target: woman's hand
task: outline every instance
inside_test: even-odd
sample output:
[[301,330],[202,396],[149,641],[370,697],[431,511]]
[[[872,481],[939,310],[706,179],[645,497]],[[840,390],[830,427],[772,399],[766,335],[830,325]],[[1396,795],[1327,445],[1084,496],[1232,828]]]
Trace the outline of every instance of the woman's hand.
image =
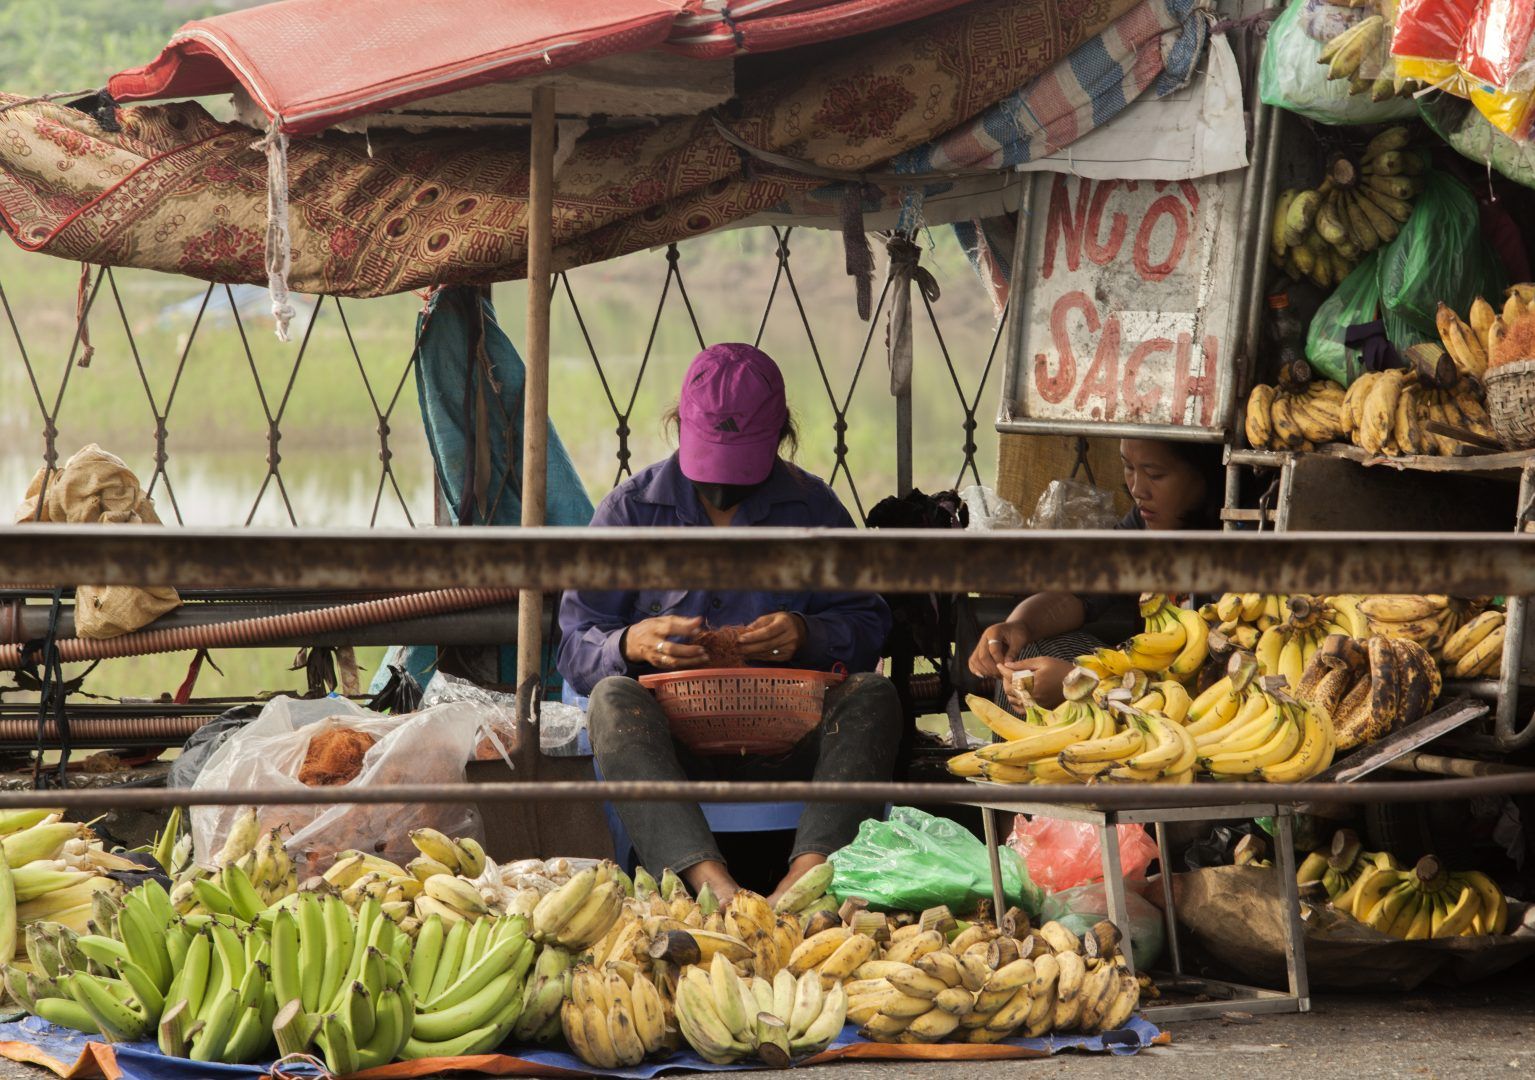
[[780,663],[791,660],[804,643],[807,635],[806,624],[798,614],[787,612],[774,612],[763,616],[752,622],[740,636],[737,643],[743,656],[749,659]]
[[1075,665],[1070,661],[1049,657],[1036,657],[1001,664],[1000,677],[1010,683],[1014,671],[1029,671],[1033,673],[1032,697],[1041,706],[1048,709],[1059,705],[1064,699],[1062,687],[1064,679]]
[[1015,620],[992,625],[983,632],[969,660],[969,669],[973,675],[982,678],[996,678],[1002,674],[1003,666],[1019,653],[1027,645],[1035,640],[1027,625],[1021,621]]
[[685,618],[674,616],[660,616],[641,621],[630,626],[625,634],[623,648],[624,658],[632,663],[644,663],[661,670],[684,670],[702,667],[708,658],[704,648],[690,643],[702,629],[702,617]]

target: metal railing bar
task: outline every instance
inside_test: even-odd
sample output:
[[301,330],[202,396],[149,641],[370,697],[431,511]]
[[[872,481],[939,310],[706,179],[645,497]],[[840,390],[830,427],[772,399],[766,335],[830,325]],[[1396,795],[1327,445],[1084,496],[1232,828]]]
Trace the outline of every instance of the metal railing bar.
[[954,805],[1031,803],[1080,806],[1106,810],[1257,804],[1426,802],[1535,793],[1535,770],[1472,778],[1393,780],[1353,784],[1325,783],[1272,784],[1256,782],[1178,784],[1010,785],[960,783],[854,782],[594,781],[403,784],[377,786],[255,789],[128,788],[0,791],[0,809],[67,805],[73,813],[113,809],[166,809],[177,806],[312,805],[399,805],[480,803],[680,801],[715,802],[786,802]]
[[104,529],[88,526],[0,526],[0,581],[72,586],[80,582],[248,588],[420,589],[469,585],[555,592],[567,588],[634,589],[704,588],[1013,594],[1047,588],[1093,593],[1214,590],[1325,593],[1415,593],[1430,589],[1455,595],[1535,596],[1535,535],[1507,533],[1144,533],[1120,530],[978,532],[932,530],[484,527],[473,529]]

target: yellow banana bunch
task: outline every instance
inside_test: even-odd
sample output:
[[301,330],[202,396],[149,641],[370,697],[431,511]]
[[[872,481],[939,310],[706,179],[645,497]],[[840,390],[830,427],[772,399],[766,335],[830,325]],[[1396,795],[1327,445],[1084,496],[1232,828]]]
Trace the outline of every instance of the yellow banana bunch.
[[[1480,871],[1448,872],[1438,857],[1427,855],[1409,869],[1404,869],[1389,854],[1360,852],[1345,873],[1339,873],[1328,853],[1309,854],[1298,875],[1300,885],[1323,881],[1334,909],[1382,933],[1407,940],[1502,934],[1507,930],[1508,902],[1494,882]],[[1345,842],[1335,837],[1334,851]],[[1357,851],[1357,838],[1352,838],[1353,849]]]
[[1345,392],[1338,384],[1325,379],[1313,379],[1301,387],[1290,389],[1259,384],[1251,391],[1246,408],[1246,437],[1251,448],[1287,451],[1310,451],[1321,445],[1346,439],[1342,420]]
[[1500,674],[1505,631],[1505,614],[1497,609],[1490,609],[1476,616],[1449,636],[1444,644],[1440,658],[1448,675],[1455,678],[1495,678]]

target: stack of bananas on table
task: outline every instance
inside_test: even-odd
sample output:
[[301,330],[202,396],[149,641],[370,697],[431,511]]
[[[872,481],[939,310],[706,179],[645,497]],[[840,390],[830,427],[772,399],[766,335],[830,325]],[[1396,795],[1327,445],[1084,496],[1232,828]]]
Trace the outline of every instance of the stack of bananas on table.
[[1407,147],[1412,136],[1408,128],[1399,126],[1388,129],[1371,140],[1356,161],[1338,152],[1329,159],[1324,180],[1315,190],[1285,189],[1275,200],[1270,238],[1271,261],[1295,280],[1305,276],[1326,290],[1342,283],[1364,255],[1392,241],[1412,213],[1412,200],[1421,190],[1420,176],[1427,160]]
[[1466,431],[1485,439],[1495,438],[1478,380],[1462,376],[1440,347],[1429,342],[1406,349],[1413,367],[1364,372],[1345,390],[1325,379],[1313,379],[1300,390],[1258,384],[1251,391],[1245,411],[1245,436],[1254,449],[1308,451],[1329,442],[1351,442],[1372,454],[1453,456],[1464,452],[1464,443],[1427,426],[1429,422]]
[[1478,678],[1498,678],[1503,668],[1501,663],[1506,630],[1504,612],[1495,608],[1490,608],[1471,618],[1445,640],[1439,656],[1445,675],[1455,679]]
[[1456,312],[1441,302],[1436,313],[1436,324],[1443,346],[1459,372],[1475,379],[1482,379],[1488,368],[1520,358],[1502,347],[1512,327],[1535,310],[1535,283],[1525,282],[1508,287],[1501,312],[1497,310],[1483,297],[1476,297],[1465,321]]
[[1204,617],[1215,624],[1211,637],[1211,650],[1223,655],[1233,648],[1255,652],[1261,675],[1285,674],[1293,687],[1322,638],[1335,632],[1358,637],[1369,637],[1368,621],[1357,608],[1362,597],[1348,593],[1327,597],[1296,594],[1227,593],[1199,610]]
[[1180,720],[1150,708],[1147,700],[1125,702],[1130,693],[1122,689],[1108,694],[1108,708],[1093,700],[1098,678],[1086,668],[1074,668],[1064,682],[1066,700],[1054,712],[1031,711],[1031,718],[1020,719],[977,697],[966,698],[971,709],[1003,740],[951,758],[947,768],[956,775],[1002,783],[1145,782],[1188,783],[1200,772],[1217,779],[1259,779],[1271,782],[1293,782],[1315,775],[1330,766],[1337,744],[1327,716],[1254,679],[1256,665],[1248,653],[1234,655],[1228,673],[1191,702]]
[[1372,454],[1453,456],[1463,452],[1464,443],[1427,426],[1431,420],[1437,426],[1463,429],[1483,439],[1495,438],[1478,379],[1464,376],[1443,349],[1431,342],[1410,346],[1406,351],[1410,367],[1364,372],[1349,386],[1340,415],[1339,435]]
[[1297,883],[1303,888],[1317,884],[1324,889],[1334,909],[1385,934],[1407,940],[1502,934],[1507,930],[1508,901],[1496,884],[1481,871],[1449,872],[1436,856],[1428,855],[1406,870],[1388,853],[1365,853],[1356,835],[1344,829],[1335,836],[1330,850],[1310,853],[1297,871]]
[[996,1043],[1016,1034],[1031,1037],[1074,1032],[1093,1033],[1121,1028],[1139,1007],[1142,982],[1125,967],[1118,949],[1120,937],[1112,922],[1100,922],[1082,939],[1057,922],[1048,922],[1031,933],[1023,922],[1023,940],[976,923],[945,943],[943,935],[913,925],[894,932],[884,958],[865,961],[844,986],[848,996],[848,1020],[861,1025],[860,1034],[875,1041],[927,1043],[946,1039],[976,1043]]
[[1140,613],[1145,622],[1145,630],[1115,649],[1101,649],[1089,656],[1080,657],[1077,662],[1102,677],[1121,676],[1131,669],[1154,673],[1164,673],[1170,678],[1186,682],[1197,676],[1208,655],[1209,626],[1197,611],[1177,606],[1167,595],[1147,593],[1140,597]]
[[1339,750],[1347,750],[1368,743],[1422,718],[1432,707],[1443,686],[1437,663],[1423,647],[1410,639],[1379,636],[1363,641],[1342,635],[1330,635],[1311,658],[1296,685],[1295,694],[1317,712],[1329,718]]
[[178,914],[214,914],[234,916],[250,921],[262,910],[297,892],[296,870],[278,829],[262,831],[253,809],[238,815],[215,862],[219,869],[211,871],[190,864],[184,868],[170,894],[171,902]]
[[1339,437],[1341,411],[1345,397],[1344,390],[1337,384],[1325,379],[1294,379],[1285,377],[1275,387],[1257,383],[1250,393],[1245,412],[1245,433],[1249,445],[1256,449],[1292,450],[1306,452]]
[[1437,659],[1450,638],[1482,612],[1487,605],[1486,598],[1464,598],[1435,594],[1384,594],[1364,597],[1358,606],[1368,620],[1373,635],[1410,640],[1420,645]]

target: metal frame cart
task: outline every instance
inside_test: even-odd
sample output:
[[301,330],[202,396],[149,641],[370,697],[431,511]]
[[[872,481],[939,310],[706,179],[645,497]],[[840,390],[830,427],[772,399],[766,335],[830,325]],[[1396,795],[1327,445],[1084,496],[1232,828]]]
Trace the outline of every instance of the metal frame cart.
[[[1272,816],[1275,822],[1275,872],[1280,875],[1281,899],[1285,906],[1285,956],[1289,988],[1287,993],[1190,975],[1183,970],[1171,876],[1165,870],[1161,876],[1168,947],[1172,965],[1171,975],[1158,979],[1159,984],[1182,995],[1196,995],[1210,1000],[1164,1004],[1144,1003],[1148,1016],[1158,1021],[1214,1018],[1235,1008],[1254,1013],[1309,1012],[1310,1003],[1296,875],[1291,807],[1256,802],[1205,807],[1102,810],[1088,806],[1043,804],[1002,796],[983,798],[969,804],[981,810],[990,863],[996,912],[1005,911],[996,812],[1023,813],[1092,824],[1098,830],[1109,919],[1122,929],[1126,943],[1131,939],[1116,825],[1123,824],[1153,825],[1162,867],[1170,866],[1165,823]],[[977,787],[989,791],[1015,792],[1012,786],[978,782]],[[1126,950],[1126,961],[1134,971],[1133,950]]]

